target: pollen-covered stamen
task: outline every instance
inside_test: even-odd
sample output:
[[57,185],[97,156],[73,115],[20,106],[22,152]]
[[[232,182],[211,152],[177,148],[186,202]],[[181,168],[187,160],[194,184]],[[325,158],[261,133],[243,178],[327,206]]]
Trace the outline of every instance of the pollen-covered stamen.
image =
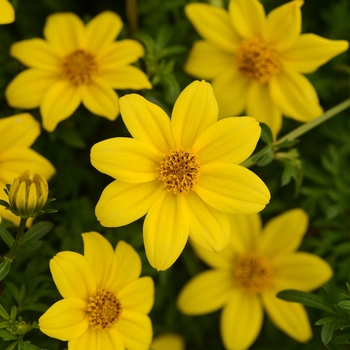
[[112,293],[104,289],[103,290],[96,292],[93,296],[89,298],[89,302],[87,306],[87,311],[90,315],[89,318],[90,326],[96,329],[107,329],[113,326],[118,320],[120,316],[122,311],[122,307],[120,302],[113,293]]
[[91,81],[93,75],[97,73],[98,69],[98,66],[96,61],[94,55],[83,50],[79,49],[70,54],[64,58],[62,66],[63,76],[64,78],[69,80],[73,85],[89,84]]
[[278,55],[275,51],[268,47],[264,41],[261,38],[257,37],[256,38],[244,40],[236,53],[235,58],[238,68],[241,74],[251,81],[256,81],[262,84],[267,83],[271,78],[273,76],[279,72],[280,66]]
[[176,194],[187,193],[198,183],[200,166],[197,155],[193,154],[190,150],[175,149],[165,155],[158,169],[159,175],[158,179],[164,182],[164,186],[169,192],[172,191]]
[[261,293],[271,284],[272,280],[272,269],[270,264],[265,258],[258,254],[253,252],[245,254],[238,258],[235,264],[233,271],[234,279],[238,286],[247,292],[253,294]]

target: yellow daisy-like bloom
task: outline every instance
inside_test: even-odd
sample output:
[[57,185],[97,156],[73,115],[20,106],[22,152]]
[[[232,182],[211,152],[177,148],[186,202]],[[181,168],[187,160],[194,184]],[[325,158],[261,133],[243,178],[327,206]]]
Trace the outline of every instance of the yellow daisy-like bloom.
[[266,16],[262,4],[257,0],[230,0],[228,10],[200,3],[186,5],[186,15],[204,40],[195,42],[184,69],[187,73],[196,77],[212,81],[214,93],[218,101],[221,117],[237,115],[246,110],[247,114],[270,126],[275,137],[279,131],[282,123],[282,115],[304,122],[318,117],[322,112],[315,89],[301,73],[309,73],[348,48],[348,41],[329,40],[313,34],[301,34],[301,8],[303,1],[295,0],[276,8]]
[[[0,199],[8,201],[8,197],[3,190],[7,184],[12,184],[15,178],[24,171],[28,170],[32,173],[38,173],[46,179],[50,179],[55,172],[53,165],[45,158],[29,148],[40,134],[40,125],[29,113],[24,113],[0,119],[0,133],[1,137],[0,148]],[[1,216],[17,224],[21,219],[0,205],[0,212]]]
[[250,155],[256,146],[261,130],[255,119],[249,117],[229,118],[218,121],[218,108],[210,83],[195,81],[181,93],[174,106],[171,120],[161,108],[138,95],[133,94],[122,97],[120,103],[123,120],[133,138],[113,138],[98,143],[91,148],[91,164],[100,171],[117,179],[104,189],[96,208],[96,216],[103,226],[116,227],[128,224],[138,219],[147,213],[144,223],[144,241],[147,257],[151,265],[159,270],[164,270],[171,266],[182,252],[189,235],[199,245],[212,251],[220,251],[228,246],[230,234],[229,213],[251,213],[261,211],[269,201],[270,196],[269,191],[261,179],[248,169],[238,165]]
[[11,55],[31,68],[24,71],[14,78],[7,88],[5,94],[9,104],[13,107],[27,109],[40,107],[44,128],[51,132],[56,128],[57,124],[71,115],[81,103],[94,114],[113,120],[119,115],[119,98],[114,89],[135,89],[152,88],[148,78],[139,68],[129,65],[144,55],[144,50],[141,44],[133,40],[114,41],[124,25],[118,15],[107,10],[95,17],[85,26],[81,19],[72,13],[61,13],[50,15],[47,20],[44,30],[45,40],[38,38],[26,40],[11,45]]
[[127,243],[120,241],[114,251],[110,243],[101,235],[96,232],[82,233],[84,244],[84,255],[68,251],[58,253],[50,262],[50,268],[55,283],[60,293],[64,299],[59,301],[49,308],[39,319],[40,330],[48,336],[68,342],[68,350],[75,350],[90,349],[97,350],[148,350],[152,339],[152,325],[148,315],[154,303],[154,284],[150,277],[139,277],[141,272],[141,259],[135,250]]
[[15,18],[15,12],[13,7],[11,3],[7,0],[0,0],[0,24],[6,24],[14,22]]
[[306,213],[300,209],[295,209],[284,213],[273,219],[262,229],[260,215],[244,215],[231,216],[232,234],[229,248],[220,253],[215,254],[204,250],[198,247],[194,247],[199,257],[213,269],[199,274],[192,279],[180,293],[177,303],[179,308],[183,313],[191,315],[199,315],[214,311],[223,307],[220,326],[223,342],[226,348],[232,350],[241,350],[249,348],[259,334],[263,321],[263,310],[265,309],[269,317],[276,326],[296,340],[302,342],[308,341],[312,335],[310,326],[305,308],[301,304],[291,303],[279,299],[275,296],[280,290],[292,289],[309,291],[319,287],[330,279],[332,275],[332,271],[329,265],[322,259],[315,255],[303,252],[294,252],[299,246],[306,231],[308,219]]
[[177,334],[173,333],[165,333],[155,337],[151,345],[151,349],[149,350],[185,350],[185,343],[183,338]]

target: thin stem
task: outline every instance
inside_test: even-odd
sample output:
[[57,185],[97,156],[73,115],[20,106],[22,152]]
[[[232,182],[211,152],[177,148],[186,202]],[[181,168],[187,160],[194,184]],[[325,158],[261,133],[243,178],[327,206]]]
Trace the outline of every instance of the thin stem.
[[130,31],[130,35],[131,37],[137,32],[138,28],[138,18],[137,13],[138,15],[137,6],[137,0],[126,0],[126,14],[128,21]]
[[16,253],[20,246],[23,236],[25,232],[26,222],[27,222],[27,218],[21,218],[17,233],[15,239],[15,240],[10,250],[5,256],[7,259],[13,261],[14,258]]

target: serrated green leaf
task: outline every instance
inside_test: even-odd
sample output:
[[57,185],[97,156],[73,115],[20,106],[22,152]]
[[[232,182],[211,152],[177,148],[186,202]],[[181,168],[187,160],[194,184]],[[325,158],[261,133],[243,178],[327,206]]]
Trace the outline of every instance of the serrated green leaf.
[[322,326],[321,335],[321,339],[324,345],[327,345],[330,341],[332,338],[335,328],[336,324],[336,320],[333,320],[333,321],[326,323]]
[[11,248],[14,242],[14,238],[13,237],[4,227],[0,225],[0,235],[1,239],[5,242],[8,247]]
[[3,261],[0,264],[0,281],[4,279],[7,274],[9,273],[11,266],[11,261],[5,257]]

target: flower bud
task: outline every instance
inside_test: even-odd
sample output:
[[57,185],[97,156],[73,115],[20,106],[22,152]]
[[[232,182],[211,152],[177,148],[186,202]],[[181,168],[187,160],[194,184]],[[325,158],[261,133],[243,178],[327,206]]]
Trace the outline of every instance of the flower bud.
[[41,210],[46,203],[48,199],[48,185],[46,179],[40,175],[35,173],[32,179],[30,176],[30,171],[26,170],[14,180],[13,184],[10,187],[8,193],[11,210],[13,212],[17,215],[23,218],[35,217],[43,212]]

